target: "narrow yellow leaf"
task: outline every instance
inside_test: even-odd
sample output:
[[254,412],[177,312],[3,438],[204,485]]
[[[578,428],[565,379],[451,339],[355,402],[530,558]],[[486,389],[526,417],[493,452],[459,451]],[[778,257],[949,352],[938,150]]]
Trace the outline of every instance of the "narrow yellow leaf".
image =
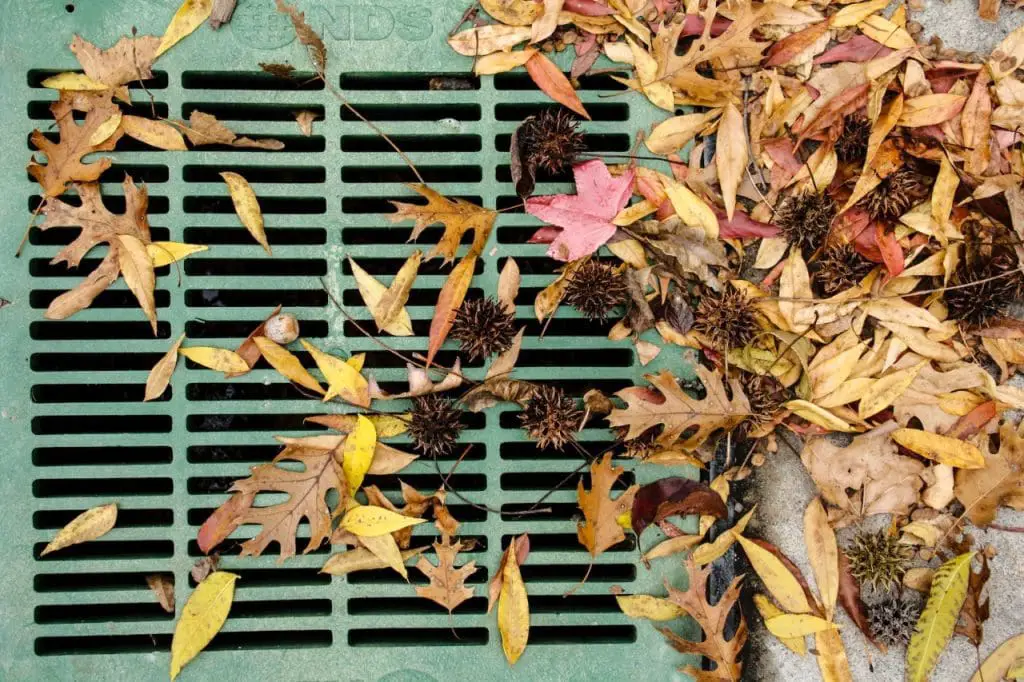
[[[350,258],[349,262],[361,296],[371,315],[377,310],[380,302],[388,288],[379,282]],[[404,307],[390,324],[381,326],[380,330],[395,336],[409,336],[413,335],[411,318]]]
[[538,51],[536,47],[528,46],[522,50],[507,52],[502,51],[486,55],[476,60],[473,72],[477,75],[491,75],[506,72],[524,65]]
[[700,226],[709,239],[718,239],[719,230],[717,218],[711,208],[700,198],[684,185],[669,178],[662,178],[666,193],[675,211],[685,225],[692,226]]
[[393,324],[404,311],[413,284],[415,280],[422,257],[422,253],[418,249],[405,261],[389,287],[385,291],[371,312],[379,330],[386,328]]
[[46,78],[40,84],[45,88],[70,91],[98,91],[107,90],[110,86],[90,78],[84,74],[69,72],[65,72]]
[[859,343],[845,350],[813,367],[808,373],[812,396],[816,399],[828,395],[838,389],[852,374],[858,362],[866,347],[865,343]]
[[186,336],[182,334],[160,360],[154,365],[147,378],[144,397],[145,402],[159,398],[166,389],[177,362],[178,351]]
[[164,266],[183,259],[193,254],[208,250],[208,246],[204,245],[173,242],[153,242],[146,245],[146,249],[150,257],[154,268]]
[[724,107],[718,128],[715,157],[718,175],[726,210],[727,217],[730,221],[734,215],[737,191],[742,181],[748,160],[748,143],[742,115],[730,100]]
[[123,117],[122,113],[118,108],[109,118],[99,125],[90,137],[88,141],[89,145],[98,146],[110,138],[121,124]]
[[97,539],[111,530],[115,525],[118,511],[116,503],[112,503],[92,508],[78,515],[59,531],[54,538],[42,551],[40,555],[43,556],[69,546]]
[[311,343],[302,338],[301,345],[309,352],[319,368],[328,384],[328,388],[322,400],[325,402],[335,397],[340,397],[347,402],[360,407],[368,407],[371,401],[369,395],[368,382],[350,362],[341,359],[322,351]]
[[992,652],[971,678],[969,682],[991,682],[1005,678],[1014,679],[1008,675],[1013,665],[1020,662],[1024,655],[1024,634],[1019,634],[1007,639]]
[[377,440],[376,432],[372,422],[363,415],[357,415],[357,425],[347,436],[342,451],[342,466],[345,476],[349,494],[353,496],[360,487],[372,461]]
[[804,536],[810,562],[818,591],[827,619],[832,620],[838,596],[839,582],[839,563],[838,548],[835,533],[828,521],[827,514],[819,498],[814,498],[804,512]]
[[838,28],[855,26],[873,14],[886,8],[889,4],[889,0],[869,0],[871,1],[857,3],[845,6],[833,15],[831,21],[831,27]]
[[286,378],[295,383],[321,394],[325,393],[318,381],[304,368],[300,360],[285,348],[263,336],[257,336],[252,339],[263,356],[272,367]]
[[903,428],[894,431],[891,435],[893,441],[919,455],[928,459],[962,469],[979,469],[985,467],[985,458],[977,446],[962,440],[917,429]]
[[361,372],[365,361],[365,353],[358,353],[353,355],[347,360],[345,362],[354,369],[358,372]]
[[663,155],[679,151],[709,125],[721,112],[716,109],[705,113],[695,113],[672,117],[657,125],[653,130],[650,136],[645,140],[645,144],[652,153]]
[[674,555],[681,552],[688,550],[700,543],[703,537],[702,535],[682,535],[675,537],[669,538],[657,544],[653,548],[643,555],[644,561],[650,561],[656,558],[661,558]]
[[792,614],[785,613],[765,620],[765,625],[770,632],[781,639],[800,637],[835,628],[834,624],[822,618],[808,614]]
[[404,579],[408,580],[408,575],[401,550],[391,534],[360,537],[360,543],[386,566],[392,568],[401,575]]
[[860,400],[858,411],[858,416],[862,419],[866,419],[888,407],[903,394],[928,362],[923,361],[913,366],[890,373],[874,381]]
[[780,560],[771,553],[734,531],[729,531],[743,548],[751,565],[762,580],[769,591],[782,608],[791,613],[808,613],[811,608],[799,582]]
[[654,621],[666,621],[675,619],[686,615],[686,611],[681,607],[668,599],[656,597],[649,595],[616,595],[616,602],[624,614],[632,618],[642,618]]
[[[364,547],[357,547],[349,550],[331,555],[319,572],[337,576],[343,576],[356,571],[377,569],[389,567],[381,559]],[[409,549],[401,552],[401,557],[404,562],[423,553],[428,548],[424,546],[413,549]]]
[[510,665],[514,665],[525,650],[528,640],[530,624],[528,597],[518,564],[515,552],[508,552],[502,574],[503,581],[498,600],[497,622],[502,641],[502,649]]
[[235,582],[239,577],[235,574],[223,571],[214,571],[203,580],[192,593],[184,606],[180,617],[176,625],[171,647],[170,679],[174,680],[180,672],[182,668],[203,650],[220,630],[227,618],[233,599]]
[[931,201],[931,216],[935,222],[934,227],[937,239],[945,245],[948,241],[947,227],[953,206],[956,190],[959,185],[959,175],[947,157],[943,154],[940,159],[940,167],[932,190]]
[[341,526],[346,530],[360,537],[369,537],[386,534],[411,526],[423,523],[426,519],[408,517],[384,508],[368,505],[352,507],[342,519]]
[[221,172],[221,176],[227,185],[235,210],[242,223],[254,238],[265,250],[268,254],[272,255],[271,248],[267,240],[262,213],[254,191],[246,179],[237,173],[231,172]]
[[157,316],[155,298],[155,274],[153,266],[145,246],[141,240],[131,235],[118,235],[119,245],[117,251],[119,267],[126,284],[135,296],[149,321],[154,335],[157,333]]
[[918,620],[916,629],[907,648],[906,679],[910,682],[926,682],[952,635],[967,593],[971,562],[976,552],[968,552],[947,561],[937,570],[933,578],[926,605]]
[[793,247],[791,251],[779,279],[780,289],[778,306],[780,314],[793,330],[797,330],[799,326],[795,321],[796,314],[808,305],[803,302],[790,299],[810,299],[814,297],[810,285],[810,276],[806,263],[803,258],[800,249]]
[[209,18],[213,7],[213,0],[185,0],[172,18],[155,53],[158,57],[174,45],[193,32]]
[[734,543],[737,536],[743,532],[754,514],[755,506],[736,522],[730,531],[719,535],[713,542],[699,546],[693,552],[691,556],[698,566],[702,566],[712,562],[725,554]]
[[873,40],[895,50],[907,49],[916,47],[916,43],[907,31],[879,14],[873,14],[862,21],[859,26],[862,32]]
[[834,628],[815,633],[815,646],[818,655],[816,657],[823,682],[854,682],[845,648],[838,630]]
[[[763,620],[767,620],[784,614],[784,612],[780,609],[763,594],[757,593],[753,595],[754,603],[761,615]],[[804,637],[777,637],[782,644],[795,653],[801,656],[807,655],[807,647]]]
[[249,372],[249,367],[243,358],[233,351],[226,349],[200,346],[198,347],[180,348],[178,352],[188,359],[210,369],[226,373]]
[[173,151],[183,151],[188,150],[183,137],[175,127],[162,121],[130,115],[125,115],[121,124],[125,134],[148,145],[159,149]]
[[848,423],[827,410],[813,403],[803,400],[793,400],[786,403],[785,407],[807,421],[832,431],[851,432],[856,430]]

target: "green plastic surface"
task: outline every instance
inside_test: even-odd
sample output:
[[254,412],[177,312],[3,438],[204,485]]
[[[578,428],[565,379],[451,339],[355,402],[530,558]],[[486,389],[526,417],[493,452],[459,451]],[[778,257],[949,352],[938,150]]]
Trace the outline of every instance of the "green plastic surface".
[[[183,118],[194,108],[216,114],[239,133],[285,140],[284,152],[233,150],[163,152],[123,139],[101,190],[116,198],[125,170],[148,185],[154,238],[209,243],[212,248],[158,277],[160,336],[155,339],[121,281],[88,309],[63,322],[42,319],[49,299],[79,282],[100,253],[71,273],[46,263],[77,230],[35,231],[21,259],[12,256],[39,190],[25,173],[31,128],[52,129],[42,77],[78,66],[67,46],[75,32],[105,48],[130,31],[160,35],[178,3],[174,0],[5,2],[0,23],[0,102],[4,243],[0,251],[0,323],[5,362],[0,403],[4,463],[1,484],[4,577],[0,584],[0,679],[165,680],[175,616],[163,612],[144,583],[150,573],[174,574],[178,614],[191,591],[188,571],[198,556],[195,531],[235,477],[277,452],[272,435],[312,432],[300,419],[340,406],[322,408],[265,368],[229,382],[212,372],[179,364],[167,400],[141,403],[146,372],[182,331],[191,342],[233,347],[280,301],[303,321],[305,335],[330,351],[366,352],[369,371],[384,383],[403,381],[401,363],[347,326],[321,293],[320,275],[358,319],[370,319],[342,262],[350,256],[386,281],[416,245],[404,243],[411,225],[387,222],[387,198],[411,198],[403,163],[316,83],[290,89],[258,71],[258,62],[287,62],[307,69],[306,56],[270,0],[240,0],[232,23],[215,32],[205,25],[159,60],[150,90],[162,115]],[[334,579],[318,574],[326,550],[276,564],[276,555],[241,559],[229,552],[222,566],[241,575],[233,609],[222,634],[183,673],[182,680],[493,680],[676,679],[683,659],[648,622],[632,622],[619,613],[608,589],[617,583],[630,593],[663,593],[663,578],[686,584],[679,561],[661,560],[647,571],[629,547],[601,555],[585,584],[566,597],[585,574],[590,558],[576,540],[574,479],[549,499],[556,514],[521,520],[480,513],[452,499],[464,535],[479,538],[477,596],[453,615],[419,597],[392,571]],[[329,78],[406,149],[436,190],[500,208],[516,203],[507,171],[507,138],[518,120],[549,102],[521,73],[481,79],[471,90],[428,90],[428,76],[469,74],[472,60],[453,54],[443,40],[465,8],[463,0],[301,3],[329,49]],[[537,221],[516,211],[502,213],[472,287],[493,294],[503,257],[515,256],[524,274],[518,312],[528,330],[518,376],[563,383],[575,396],[594,386],[612,391],[639,380],[643,373],[629,342],[609,343],[603,328],[562,309],[543,340],[533,315],[532,296],[553,279],[544,246],[524,243]],[[453,485],[474,500],[499,508],[531,502],[580,463],[577,453],[540,452],[517,431],[514,409],[500,408],[475,417],[462,441],[480,444],[452,478]],[[533,611],[530,646],[514,670],[503,659],[494,614],[485,615],[485,586],[510,535],[526,531],[533,537],[533,551],[523,570]],[[596,120],[584,125],[595,150],[627,152],[636,132],[665,117],[639,96],[602,79],[581,92]],[[118,527],[102,539],[38,559],[40,549],[75,513],[113,500],[122,507]],[[240,227],[217,171],[236,170],[249,177],[264,207],[274,257],[267,257]],[[400,350],[423,351],[434,299],[446,273],[437,259],[422,267],[410,307],[418,337],[386,340]],[[439,484],[432,462],[416,462],[402,478],[424,491]],[[303,108],[322,113],[310,138],[301,137],[292,115]],[[681,350],[669,348],[652,364],[688,374]],[[593,452],[610,439],[607,431],[589,428],[580,436]],[[673,472],[648,465],[634,472],[644,483]],[[139,113],[150,115],[149,96],[134,88]],[[540,183],[538,193],[566,190],[566,185]],[[375,481],[394,497],[397,480]],[[656,528],[644,536],[645,547],[658,540]],[[434,529],[424,523],[416,534],[428,539]]]

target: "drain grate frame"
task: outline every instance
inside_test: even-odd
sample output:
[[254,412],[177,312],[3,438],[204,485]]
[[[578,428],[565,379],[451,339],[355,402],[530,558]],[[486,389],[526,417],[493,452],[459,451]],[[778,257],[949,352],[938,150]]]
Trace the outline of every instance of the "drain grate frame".
[[[125,138],[102,180],[105,200],[113,211],[123,207],[119,183],[125,171],[149,187],[154,238],[209,243],[211,250],[158,273],[157,302],[161,323],[155,339],[122,282],[69,321],[46,321],[42,315],[53,296],[74,286],[98,261],[98,253],[73,272],[47,264],[75,230],[34,231],[22,259],[13,258],[13,248],[39,197],[24,169],[32,126],[52,133],[43,77],[78,66],[66,46],[75,32],[106,48],[134,24],[142,34],[160,34],[177,0],[115,1],[85,5],[29,0],[0,25],[3,179],[9,199],[0,205],[9,248],[0,249],[0,296],[12,303],[0,309],[0,338],[9,357],[0,405],[7,464],[0,487],[8,512],[0,523],[8,542],[7,577],[0,586],[4,678],[164,679],[174,617],[161,611],[145,584],[146,574],[174,575],[178,614],[191,588],[189,569],[198,556],[195,531],[234,478],[276,453],[272,435],[315,432],[301,418],[323,412],[266,368],[230,382],[182,361],[163,400],[140,403],[147,371],[180,332],[193,342],[233,346],[279,301],[302,320],[304,334],[329,350],[368,353],[367,363],[386,390],[400,387],[404,370],[331,308],[317,281],[322,276],[357,319],[369,320],[344,259],[350,256],[387,282],[407,255],[440,236],[437,227],[406,245],[410,226],[387,222],[388,199],[417,200],[402,184],[414,179],[394,153],[314,80],[291,87],[255,69],[258,61],[306,65],[306,56],[270,0],[240,2],[232,23],[215,33],[205,27],[162,57],[148,86],[158,115],[182,118],[195,108],[215,114],[242,135],[276,137],[287,144],[283,152],[212,148],[180,153],[159,152]],[[550,497],[553,514],[521,521],[506,514],[528,505],[579,463],[577,454],[539,451],[515,429],[514,410],[503,408],[472,416],[462,442],[478,444],[450,481],[458,490],[507,512],[488,515],[453,500],[465,536],[478,539],[476,596],[453,615],[419,598],[395,573],[374,572],[333,579],[318,573],[326,548],[276,566],[276,555],[241,559],[229,552],[223,566],[241,575],[231,616],[223,631],[185,673],[197,680],[224,674],[286,680],[331,679],[624,679],[641,674],[673,680],[684,657],[670,649],[651,624],[630,621],[618,612],[608,587],[621,584],[627,592],[662,593],[664,577],[684,586],[682,567],[665,559],[646,571],[629,542],[599,557],[586,584],[565,598],[585,574],[590,557],[575,539],[575,483]],[[464,11],[464,3],[384,0],[377,3],[299,2],[329,46],[328,78],[408,153],[434,189],[497,209],[516,205],[506,151],[517,119],[551,104],[522,73],[469,77],[471,62],[452,53],[442,40]],[[550,282],[553,266],[541,246],[524,243],[539,223],[519,209],[502,213],[470,290],[493,292],[504,257],[516,257],[524,277],[516,314],[528,329],[518,373],[525,379],[553,381],[576,395],[591,387],[614,392],[663,364],[682,376],[689,372],[678,350],[669,349],[643,369],[628,342],[608,343],[606,330],[562,309],[541,341],[532,309],[533,295]],[[530,648],[513,670],[502,658],[494,616],[485,614],[485,583],[512,535],[526,531],[534,537],[534,552],[523,569],[532,609]],[[584,124],[591,150],[628,154],[634,132],[665,116],[605,76],[585,78],[580,95],[596,119]],[[102,539],[39,559],[39,552],[54,532],[78,512],[113,499],[122,507],[118,527]],[[268,259],[239,225],[218,172],[232,169],[250,179],[263,206],[274,255]],[[434,300],[447,272],[436,259],[423,266],[409,305],[417,336],[387,342],[402,351],[423,351]],[[432,464],[420,461],[401,478],[424,490],[439,483]],[[305,108],[318,113],[312,137],[301,136],[291,114]],[[609,442],[607,431],[588,428],[580,438],[594,452]],[[626,477],[643,483],[672,472],[643,466]],[[148,93],[132,88],[135,113],[151,115]],[[543,178],[537,193],[566,191],[565,178]],[[372,481],[394,496],[397,477]],[[455,89],[430,90],[437,77]]]

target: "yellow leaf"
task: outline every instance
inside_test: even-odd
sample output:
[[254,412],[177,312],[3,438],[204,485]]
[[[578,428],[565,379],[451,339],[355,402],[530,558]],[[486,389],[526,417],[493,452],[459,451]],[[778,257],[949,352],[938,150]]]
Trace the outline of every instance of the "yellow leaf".
[[422,256],[421,252],[417,250],[406,260],[389,286],[371,312],[379,331],[392,325],[405,310],[405,305],[416,277]]
[[937,395],[939,408],[945,412],[960,417],[965,416],[987,400],[983,397],[967,391],[962,390],[949,393],[941,393]]
[[940,161],[940,166],[933,188],[931,198],[931,216],[935,222],[936,236],[943,245],[948,242],[947,228],[954,201],[956,189],[959,185],[959,177],[954,167],[946,156],[942,155]]
[[[408,417],[401,415],[382,415],[371,415],[367,417],[374,425],[379,439],[391,438],[405,433],[408,428]],[[333,414],[306,418],[311,422],[320,424],[332,429],[348,433],[355,427],[357,422],[356,415],[348,414]]]
[[[381,300],[387,291],[386,287],[374,278],[350,258],[349,260],[355,280],[361,296],[372,316],[378,308]],[[381,326],[380,330],[395,336],[409,336],[413,335],[411,319],[407,311],[403,308],[397,315],[394,321],[387,325]]]
[[729,532],[721,533],[713,542],[699,546],[692,553],[692,558],[699,567],[712,562],[724,555],[734,543],[737,536],[745,531],[745,529],[752,517],[756,508],[754,507],[738,520]]
[[865,344],[861,343],[843,351],[813,367],[808,373],[808,377],[812,390],[812,395],[815,399],[828,395],[840,387],[852,374],[858,361],[865,350]]
[[386,566],[392,568],[408,581],[408,575],[402,553],[394,537],[390,534],[382,534],[384,535],[360,537],[360,543]]
[[124,115],[122,123],[122,128],[127,135],[148,145],[162,150],[181,151],[188,150],[183,137],[177,129],[170,125],[161,121],[130,115]]
[[[784,612],[773,603],[763,594],[757,593],[753,595],[754,603],[761,615],[763,620],[767,621],[768,619],[784,615]],[[806,655],[807,651],[806,643],[804,637],[777,637],[782,644],[795,653],[801,656]]]
[[848,423],[827,410],[805,400],[793,400],[786,403],[785,407],[807,421],[832,431],[851,432],[856,430]]
[[648,561],[673,555],[690,549],[702,541],[702,535],[683,535],[669,538],[657,544],[643,556],[644,561]]
[[365,361],[365,353],[359,353],[354,355],[353,355],[347,360],[345,362],[354,369],[358,372],[361,372]]
[[642,618],[654,621],[669,621],[683,616],[687,613],[682,607],[667,599],[646,595],[616,595],[616,602],[624,614],[632,618]]
[[967,593],[971,562],[976,552],[968,552],[947,561],[937,570],[933,578],[926,605],[918,620],[916,629],[907,648],[906,679],[910,682],[926,682],[953,633],[959,614]]
[[369,537],[387,534],[411,526],[423,523],[426,519],[408,517],[384,508],[369,505],[352,507],[342,519],[341,526],[346,530],[360,537]]
[[172,18],[155,53],[156,57],[162,54],[184,38],[193,32],[209,18],[213,7],[213,0],[185,0]]
[[155,274],[153,266],[145,246],[141,240],[131,235],[118,234],[119,248],[117,249],[118,261],[122,276],[139,303],[150,323],[154,336],[157,332],[157,316],[154,289],[155,289]]
[[963,107],[966,102],[966,96],[947,93],[936,93],[909,98],[905,101],[903,111],[898,122],[899,126],[910,127],[920,127],[940,124],[954,117]]
[[387,216],[391,222],[399,222],[410,219],[415,221],[410,238],[414,241],[428,226],[441,223],[446,227],[438,243],[427,255],[427,260],[441,254],[445,263],[453,261],[463,235],[472,229],[475,237],[467,254],[480,255],[488,239],[497,216],[495,211],[483,208],[463,199],[449,199],[424,184],[407,185],[428,200],[427,205],[421,205],[395,201],[391,202],[397,210]]
[[525,650],[528,640],[530,624],[529,604],[526,590],[517,561],[516,552],[508,552],[502,574],[503,581],[498,600],[497,622],[502,641],[502,649],[510,665],[514,665]]
[[298,358],[285,348],[263,336],[257,336],[253,340],[262,355],[273,368],[286,378],[295,383],[321,394],[325,393],[318,381],[303,367],[301,362]]
[[164,266],[183,259],[195,253],[206,251],[209,247],[205,245],[171,242],[153,242],[146,245],[146,249],[152,262],[154,268]]
[[118,108],[110,117],[98,126],[88,140],[88,144],[92,146],[98,146],[110,138],[121,124],[124,117]]
[[41,551],[41,557],[69,546],[97,539],[111,530],[115,526],[117,515],[117,505],[113,503],[92,508],[78,515],[58,532],[52,541]]
[[902,428],[895,430],[892,434],[892,438],[896,443],[921,456],[953,467],[965,469],[979,469],[985,467],[985,458],[977,446],[962,440],[917,429]]
[[706,128],[716,118],[720,115],[720,110],[713,110],[705,113],[695,113],[671,117],[656,126],[649,137],[645,140],[645,144],[652,153],[664,155],[676,152],[680,150]]
[[271,248],[267,240],[262,213],[254,191],[246,179],[237,173],[231,172],[219,173],[228,186],[229,192],[236,212],[242,223],[254,238],[265,250],[268,254],[272,255]]
[[219,348],[201,347],[180,348],[178,352],[190,360],[210,369],[227,373],[248,372],[250,368],[243,358],[233,351]]
[[685,225],[692,226],[699,226],[704,230],[707,237],[713,239],[718,238],[719,230],[717,218],[711,208],[695,194],[685,186],[671,179],[663,178],[665,189],[673,208]]
[[44,79],[41,83],[42,87],[53,89],[71,91],[98,91],[107,90],[110,86],[90,78],[84,74],[69,72],[65,72]]
[[824,508],[819,498],[814,498],[804,512],[804,534],[808,555],[818,591],[827,619],[832,620],[838,595],[839,581],[839,565],[838,548],[835,534],[829,522]]
[[[364,547],[358,547],[330,556],[319,572],[337,576],[343,576],[355,571],[379,569],[389,567],[381,559]],[[401,558],[404,562],[423,553],[428,548],[425,546],[406,550],[401,552]]]
[[748,159],[748,143],[744,128],[743,117],[731,101],[725,105],[718,128],[715,157],[718,175],[728,220],[732,219],[735,208],[737,190],[742,182]]
[[479,75],[491,75],[506,72],[523,65],[537,52],[537,48],[529,46],[522,50],[507,52],[498,52],[486,55],[477,60],[474,66],[474,74]]
[[729,531],[743,548],[751,565],[762,580],[769,591],[782,608],[792,613],[808,613],[811,608],[799,582],[780,560],[771,553],[734,531]]
[[888,0],[871,0],[871,1],[857,3],[845,6],[832,16],[831,27],[838,28],[855,26],[862,21],[866,19],[871,15],[886,8],[889,4]]
[[178,350],[186,337],[183,333],[161,359],[157,362],[148,375],[145,389],[144,402],[159,398],[166,389],[177,362]]
[[861,310],[873,317],[884,322],[890,322],[907,325],[913,327],[922,327],[930,329],[940,329],[942,324],[934,315],[927,310],[900,298],[890,298],[867,301],[861,305]]
[[992,682],[1008,677],[1008,673],[1013,665],[1024,658],[1024,634],[1019,634],[1007,639],[992,652],[971,678],[969,682]]
[[765,625],[770,632],[781,639],[801,637],[826,630],[836,628],[834,624],[822,618],[808,614],[792,614],[784,613],[765,620]]
[[829,409],[845,405],[861,399],[875,380],[867,377],[857,377],[849,379],[833,392],[816,400],[815,404],[825,409]]
[[232,604],[235,582],[239,577],[235,574],[223,571],[215,571],[206,577],[195,589],[184,606],[180,617],[176,625],[171,647],[170,679],[174,680],[184,666],[199,654],[209,643],[221,628],[226,620]]
[[350,360],[346,361],[322,351],[311,343],[302,338],[301,345],[310,353],[328,384],[328,388],[322,400],[325,402],[337,396],[354,405],[367,408],[371,403],[369,395],[368,382],[352,365]]
[[794,319],[797,312],[806,307],[806,303],[788,299],[810,299],[814,297],[810,285],[810,276],[805,262],[799,248],[792,248],[780,276],[779,311],[792,330],[797,330],[798,326]]
[[838,630],[830,629],[815,633],[815,647],[818,653],[816,657],[823,682],[854,682],[850,671],[848,659],[843,642]]
[[350,495],[354,495],[361,485],[373,458],[377,436],[372,422],[363,415],[357,415],[357,426],[348,435],[345,441],[342,452],[342,465],[348,489]]
[[448,37],[448,44],[458,53],[465,56],[483,56],[491,53],[509,49],[530,38],[531,32],[530,26],[513,26],[501,24],[491,24],[465,30]]
[[884,17],[876,14],[868,17],[860,23],[859,27],[863,33],[875,41],[895,50],[899,50],[916,47],[916,43],[907,31]]
[[858,410],[858,416],[862,419],[867,419],[889,406],[903,394],[928,362],[923,361],[913,366],[893,372],[874,381],[861,398]]
[[564,296],[567,285],[572,276],[584,263],[588,262],[589,258],[581,258],[567,264],[557,278],[537,295],[534,304],[535,314],[538,321],[542,321],[556,311],[559,304]]

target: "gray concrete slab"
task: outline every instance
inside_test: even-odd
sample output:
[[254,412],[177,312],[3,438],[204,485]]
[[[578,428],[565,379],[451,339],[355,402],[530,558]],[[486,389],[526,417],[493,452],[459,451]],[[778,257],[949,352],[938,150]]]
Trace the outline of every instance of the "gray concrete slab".
[[910,19],[919,22],[924,27],[923,36],[925,40],[934,35],[941,38],[945,47],[968,52],[976,52],[982,55],[988,54],[1007,34],[1024,23],[1024,10],[1016,10],[1004,3],[997,22],[984,21],[977,15],[977,4],[975,0],[924,0],[922,10],[910,12]]

